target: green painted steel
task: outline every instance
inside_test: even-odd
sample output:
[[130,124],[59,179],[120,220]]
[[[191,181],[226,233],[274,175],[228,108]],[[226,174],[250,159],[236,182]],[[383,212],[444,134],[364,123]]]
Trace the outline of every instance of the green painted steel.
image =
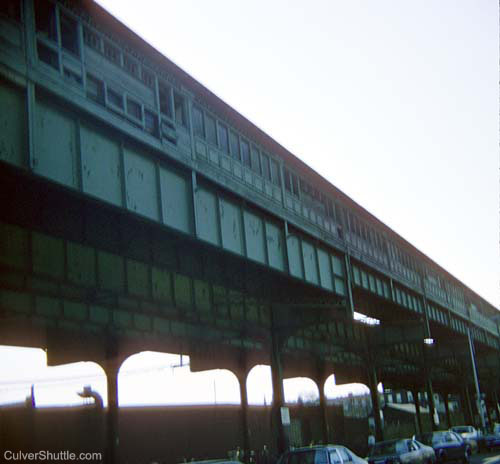
[[80,134],[81,144],[81,148],[83,192],[90,195],[117,206],[123,206],[122,189],[123,176],[122,172],[121,163],[120,145],[118,139],[107,136],[103,131],[86,124],[82,124]]
[[5,109],[0,112],[0,159],[11,164],[24,168],[27,164],[27,125],[27,119],[25,99],[22,90],[12,85],[0,80],[0,108]]
[[[345,297],[348,293],[347,277],[350,272],[356,290],[382,297],[414,313],[424,312],[423,297],[429,301],[430,320],[460,332],[469,321],[482,329],[476,336],[491,344],[490,337],[498,338],[498,327],[485,314],[495,309],[436,267],[421,260],[417,253],[362,212],[350,207],[341,195],[333,198],[330,191],[313,188],[310,173],[300,172],[261,141],[253,139],[202,98],[167,65],[163,67],[145,57],[140,62],[130,55],[134,48],[125,37],[109,38],[96,19],[91,25],[84,14],[55,2],[55,22],[62,13],[75,16],[74,44],[70,45],[33,26],[33,2],[23,2],[24,22],[0,17],[0,104],[9,110],[0,114],[0,161],[26,170],[44,178],[240,256]],[[140,260],[126,258],[105,250],[92,251],[83,244],[66,242],[37,232],[19,231],[13,226],[3,227],[12,248],[0,246],[2,258],[11,267],[24,268],[31,258],[34,274],[59,279],[64,273],[70,283],[90,287],[96,285],[110,291],[129,291],[135,295],[151,295],[185,307],[210,308],[210,299],[199,284],[177,274],[164,281],[164,270],[143,267]],[[236,136],[236,144],[229,147],[192,127],[191,115],[194,107]],[[266,159],[275,165],[275,176],[258,168]],[[344,269],[343,255],[349,253],[353,268]],[[36,284],[50,291],[51,284],[42,280]],[[242,157],[247,146],[250,166]],[[27,256],[27,244],[33,247],[32,256]],[[124,66],[132,61],[137,67]]]
[[135,150],[125,147],[124,150],[124,162],[126,203],[129,210],[147,217],[153,220],[159,221],[159,211],[155,164],[152,160]]
[[78,184],[78,166],[76,128],[75,119],[54,105],[38,99],[35,114],[35,155],[33,161],[35,173],[70,187],[77,188]]

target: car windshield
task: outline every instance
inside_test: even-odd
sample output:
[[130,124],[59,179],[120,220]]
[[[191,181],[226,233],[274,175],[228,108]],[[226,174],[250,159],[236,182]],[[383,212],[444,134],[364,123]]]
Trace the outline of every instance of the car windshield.
[[390,441],[388,442],[384,442],[376,443],[372,448],[370,454],[370,456],[381,456],[385,455],[396,454],[396,445],[397,441]]
[[441,432],[429,433],[420,435],[416,437],[417,440],[422,443],[426,445],[431,446],[445,441],[445,434]]
[[328,459],[327,454],[325,450],[305,450],[303,451],[291,452],[288,457],[287,464],[328,464]]
[[465,426],[458,426],[456,427],[452,427],[451,431],[452,430],[457,433],[468,433],[472,432],[471,427]]

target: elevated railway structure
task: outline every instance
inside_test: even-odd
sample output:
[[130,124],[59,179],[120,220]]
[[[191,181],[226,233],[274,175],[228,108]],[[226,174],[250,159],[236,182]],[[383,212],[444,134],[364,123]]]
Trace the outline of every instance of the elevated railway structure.
[[[108,462],[117,462],[117,372],[125,357],[146,349],[189,354],[192,369],[229,368],[240,380],[244,425],[246,405],[246,373],[258,362],[272,365],[275,445],[280,450],[287,444],[287,426],[282,423],[283,377],[308,376],[318,381],[322,406],[325,402],[322,384],[334,372],[338,383],[360,380],[371,387],[378,438],[382,436],[376,389],[378,381],[395,388],[460,393],[471,402],[473,384],[469,338],[472,342],[480,385],[491,404],[498,404],[500,344],[498,310],[431,260],[93,2],[89,1],[5,0],[0,4],[0,171],[0,344],[45,347],[50,365],[90,359],[104,367],[108,378]],[[381,322],[373,327],[353,320],[355,310]],[[325,419],[325,441],[330,431]],[[474,407],[467,412],[474,419]]]

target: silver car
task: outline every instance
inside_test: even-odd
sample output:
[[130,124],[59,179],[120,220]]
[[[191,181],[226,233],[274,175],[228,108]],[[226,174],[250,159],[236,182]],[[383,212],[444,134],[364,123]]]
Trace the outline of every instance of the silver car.
[[431,464],[435,459],[434,449],[431,454],[428,446],[425,446],[412,439],[396,439],[375,443],[371,449],[368,458],[369,464]]
[[468,425],[463,425],[459,426],[453,426],[450,430],[460,435],[464,441],[469,447],[468,451],[469,455],[478,449],[479,442],[480,438],[480,432],[472,426]]
[[349,449],[341,445],[319,445],[316,446],[297,448],[284,453],[279,459],[277,464],[312,464],[316,463],[333,464],[368,464],[367,461],[357,455]]

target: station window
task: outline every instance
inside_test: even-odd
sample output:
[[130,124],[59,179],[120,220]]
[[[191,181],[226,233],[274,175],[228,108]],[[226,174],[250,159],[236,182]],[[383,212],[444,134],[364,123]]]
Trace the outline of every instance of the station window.
[[77,21],[70,17],[62,13],[60,16],[61,40],[61,44],[64,49],[76,55],[79,55],[78,25]]
[[142,120],[142,114],[141,105],[137,102],[131,98],[127,97],[127,114],[128,114],[134,118],[140,120]]
[[203,114],[202,110],[198,107],[197,106],[193,106],[193,129],[194,135],[204,138],[205,134],[204,129],[204,123]]
[[58,53],[51,48],[47,46],[39,41],[37,44],[37,52],[39,60],[47,64],[57,70],[59,70],[59,60]]
[[87,74],[86,84],[87,86],[87,97],[101,104],[104,104],[104,85],[103,81],[98,79],[91,75]]
[[185,98],[181,95],[175,92],[174,93],[174,104],[175,122],[184,126],[187,127],[187,120],[186,105]]
[[159,104],[161,113],[171,118],[172,116],[171,94],[172,90],[170,86],[167,85],[160,82],[159,87]]
[[290,173],[286,168],[284,171],[284,185],[286,190],[291,193],[292,191],[290,175]]
[[230,130],[229,133],[229,142],[230,146],[231,156],[239,161],[240,161],[240,151],[239,140],[238,135],[234,132]]
[[298,198],[299,194],[298,178],[295,174],[291,173],[292,187],[292,193],[296,196],[297,196]]
[[82,80],[81,75],[68,68],[64,67],[63,72],[65,77],[70,80],[76,83],[81,84],[82,84]]
[[107,92],[107,97],[108,103],[109,103],[115,107],[123,110],[124,103],[123,102],[123,94],[120,92],[115,90],[108,87]]
[[101,40],[99,36],[88,28],[84,26],[83,31],[83,36],[85,44],[91,48],[95,50],[100,51],[101,49]]
[[270,166],[270,162],[269,158],[266,154],[262,154],[262,164],[261,162],[262,168],[262,174],[265,179],[270,181],[271,179]]
[[117,47],[116,47],[106,40],[104,43],[104,54],[107,59],[119,66],[120,64],[120,52]]
[[217,145],[216,123],[215,119],[207,114],[205,114],[205,120],[206,138],[208,142],[214,145]]
[[154,76],[151,72],[147,71],[144,69],[142,69],[141,80],[145,85],[151,89],[154,89]]
[[40,0],[36,2],[35,13],[35,20],[37,31],[46,37],[51,39],[57,41],[57,33],[56,16],[55,5],[47,0]]
[[310,191],[310,188],[307,182],[300,178],[299,180],[299,184],[300,190],[301,192],[307,195],[309,195]]
[[330,218],[335,219],[334,203],[333,202],[330,198],[326,198],[326,208],[327,214]]
[[158,135],[158,118],[157,114],[149,110],[145,109],[144,111],[145,127],[146,132],[147,132],[157,137]]
[[260,174],[261,172],[260,159],[260,155],[259,151],[256,147],[252,146],[251,151],[251,169],[256,172]]
[[130,56],[126,55],[124,55],[123,60],[123,66],[126,71],[133,76],[137,78],[139,75],[139,67],[137,63]]
[[251,167],[250,152],[250,148],[248,142],[242,140],[240,146],[241,150],[242,162],[245,166],[250,167]]
[[2,15],[19,22],[21,19],[21,7],[20,0],[3,0],[0,4],[0,15]]
[[277,162],[271,158],[270,163],[270,169],[271,179],[272,183],[278,186],[280,185],[280,175],[279,166]]
[[218,126],[218,138],[219,146],[225,153],[229,154],[229,146],[228,135],[228,131],[227,127],[219,123]]

